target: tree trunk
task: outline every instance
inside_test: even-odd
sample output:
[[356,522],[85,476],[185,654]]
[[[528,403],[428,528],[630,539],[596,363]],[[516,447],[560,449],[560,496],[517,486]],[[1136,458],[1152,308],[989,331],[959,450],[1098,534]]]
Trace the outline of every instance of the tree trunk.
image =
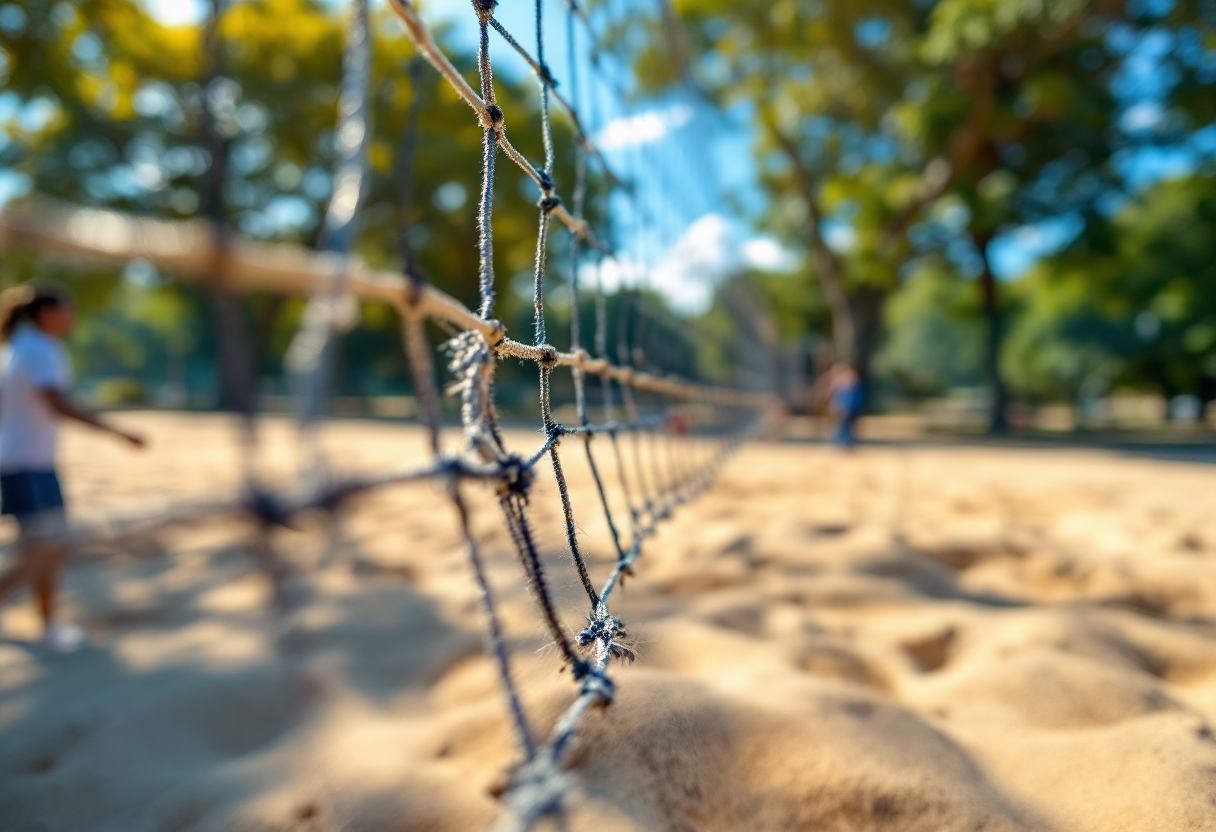
[[274,331],[274,325],[280,313],[286,306],[288,298],[282,294],[275,294],[269,298],[265,306],[254,317],[254,323],[249,354],[249,364],[253,385],[254,404],[256,405],[258,382],[270,351],[270,347]]
[[816,256],[816,272],[831,312],[833,332],[833,341],[836,359],[852,363],[857,360],[857,325],[853,305],[844,289],[835,263]]
[[1201,404],[1199,416],[1201,423],[1205,423],[1207,419],[1208,409],[1216,399],[1216,379],[1206,375],[1199,378],[1197,393]]
[[887,292],[871,287],[861,287],[850,296],[850,303],[853,332],[853,339],[850,360],[856,371],[862,386],[865,410],[870,411],[873,400],[871,364],[878,345],[883,309]]
[[800,156],[798,146],[778,129],[774,123],[769,128],[770,135],[785,154],[794,172],[807,208],[807,232],[815,271],[832,314],[833,338],[836,359],[852,362],[856,361],[856,323],[851,305],[842,283],[842,269],[839,259],[827,244],[823,234],[823,215],[813,175]]
[[419,128],[418,120],[422,101],[422,76],[425,61],[416,55],[410,62],[411,98],[398,159],[398,238],[404,273],[411,278],[421,277],[415,254],[412,237],[414,198],[414,175]]
[[996,435],[1007,433],[1009,428],[1007,418],[1008,393],[1001,371],[1000,363],[1003,338],[1003,324],[999,300],[999,285],[991,268],[988,250],[993,234],[978,234],[973,237],[981,258],[982,269],[979,279],[984,314],[987,326],[984,368],[991,394],[988,433]]
[[220,76],[222,51],[219,30],[220,19],[223,11],[223,0],[211,0],[204,32],[204,50],[208,63],[202,87],[201,131],[203,144],[211,158],[202,189],[202,211],[210,222],[216,243],[216,260],[206,288],[214,309],[220,384],[219,408],[252,417],[254,404],[253,375],[249,363],[246,314],[242,299],[227,288],[223,268],[226,234],[223,188],[227,172],[228,143],[219,132],[212,106],[211,97],[215,80]]

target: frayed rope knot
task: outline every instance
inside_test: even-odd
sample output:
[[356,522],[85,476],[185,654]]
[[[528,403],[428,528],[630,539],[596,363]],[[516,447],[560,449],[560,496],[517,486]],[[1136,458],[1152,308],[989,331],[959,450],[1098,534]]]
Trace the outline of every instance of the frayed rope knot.
[[496,349],[505,340],[506,334],[506,328],[504,324],[497,320],[491,320],[487,321],[491,331],[484,336],[488,346],[492,349]]
[[[596,694],[601,700],[602,704],[606,705],[611,704],[615,693],[615,684],[611,678],[607,676],[605,670],[592,661],[580,659],[573,662],[571,666],[571,670],[575,680],[581,683],[581,689],[584,694]],[[584,643],[582,639],[582,634],[580,634],[580,643]]]
[[[575,680],[581,683],[583,693],[593,693],[599,696],[605,705],[610,704],[615,691],[615,684],[606,674],[604,670],[596,665],[592,660],[575,658],[569,663],[569,668]],[[566,671],[566,666],[562,666],[561,672]]]
[[595,669],[582,680],[582,693],[587,694],[596,694],[604,706],[612,703],[615,693],[615,683],[601,670]]
[[633,661],[637,655],[621,640],[627,637],[625,627],[619,619],[603,611],[598,611],[588,615],[588,626],[579,633],[578,641],[581,647],[587,647],[597,642],[612,657],[626,661]]
[[504,495],[513,495],[526,499],[534,478],[533,472],[524,459],[517,455],[508,455],[499,461],[500,480],[498,488],[500,493]]
[[550,369],[557,364],[558,356],[558,351],[553,346],[546,344],[542,344],[538,346],[540,354],[536,360],[539,365],[546,369]]
[[562,204],[562,200],[557,195],[548,195],[539,200],[538,204],[542,211],[547,214],[551,213],[558,208]]

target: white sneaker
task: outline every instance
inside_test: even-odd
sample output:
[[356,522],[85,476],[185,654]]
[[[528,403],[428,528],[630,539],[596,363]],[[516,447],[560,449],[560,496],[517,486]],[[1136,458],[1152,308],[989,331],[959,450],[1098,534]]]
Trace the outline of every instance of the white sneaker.
[[50,622],[47,626],[41,641],[42,646],[55,653],[70,653],[76,651],[86,644],[87,638],[83,630],[75,625],[57,622]]

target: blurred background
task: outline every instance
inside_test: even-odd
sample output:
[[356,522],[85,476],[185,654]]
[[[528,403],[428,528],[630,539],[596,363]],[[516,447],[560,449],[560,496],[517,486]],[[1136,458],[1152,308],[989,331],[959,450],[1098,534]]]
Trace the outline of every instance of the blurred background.
[[[754,334],[777,368],[748,384],[778,389],[795,413],[819,413],[824,371],[835,359],[853,361],[866,385],[871,424],[972,432],[1048,433],[1129,429],[1200,432],[1216,424],[1216,2],[1209,0],[890,0],[739,2],[588,3],[603,43],[588,43],[579,29],[573,64],[564,43],[564,6],[549,3],[550,61],[561,90],[579,98],[597,143],[635,198],[611,191],[594,170],[588,211],[618,242],[618,255],[597,271],[609,293],[628,285],[646,298],[645,313],[692,345],[667,363],[689,375],[712,376],[721,321],[760,299]],[[221,219],[248,237],[314,246],[330,189],[346,4],[316,0],[57,0],[0,3],[0,204],[40,196],[159,217]],[[404,237],[426,278],[471,305],[476,293],[476,213],[481,132],[476,120],[433,70],[415,58],[404,28],[382,3],[374,3],[372,183],[355,248],[373,268],[400,269]],[[224,408],[209,295],[137,260],[120,269],[73,262],[17,247],[0,260],[0,283],[47,276],[71,285],[85,314],[71,346],[83,392],[98,405],[198,409]],[[331,408],[345,415],[409,417],[414,411],[394,313],[369,302],[340,347]],[[495,206],[499,315],[513,332],[529,330],[536,188],[512,165],[502,164]],[[305,299],[253,294],[241,299],[264,410],[285,409],[283,359]],[[516,145],[531,159],[540,158],[536,85],[523,62],[495,41],[496,80]],[[473,78],[477,19],[461,0],[419,3],[445,51]],[[552,332],[566,332],[568,257],[552,256]],[[505,407],[533,399],[536,383],[506,363],[499,393]],[[495,14],[528,45],[532,4],[504,2]],[[570,153],[560,152],[556,177],[560,193],[573,179]],[[558,144],[570,147],[571,126],[555,111]],[[213,106],[215,129],[204,129],[204,95]]]
[[[575,275],[584,348],[602,331],[614,362],[780,395],[792,415],[781,441],[748,442],[715,487],[663,524],[613,607],[640,656],[606,718],[593,708],[569,765],[589,776],[567,829],[1150,830],[1216,828],[1216,533],[1211,507],[1216,441],[1216,0],[543,0],[544,59],[598,151],[587,155],[587,223],[614,253],[601,258],[553,223],[541,310],[552,346],[568,349]],[[32,605],[5,605],[0,654],[0,826],[7,830],[469,830],[489,825],[512,781],[550,800],[552,782],[524,768],[499,689],[497,649],[484,651],[482,606],[492,590],[526,719],[543,738],[573,690],[533,599],[543,563],[554,599],[550,627],[613,635],[566,555],[578,544],[597,583],[680,501],[694,461],[740,407],[674,409],[640,390],[624,436],[553,453],[530,493],[512,461],[510,487],[450,489],[395,477],[430,454],[427,432],[399,424],[418,417],[395,308],[361,300],[326,361],[330,430],[300,430],[276,415],[233,441],[229,411],[298,411],[288,356],[302,317],[326,323],[327,308],[297,294],[225,291],[205,232],[205,266],[181,275],[142,260],[65,257],[74,236],[130,254],[134,227],[163,231],[159,263],[191,236],[166,223],[123,223],[69,205],[218,229],[280,268],[334,274],[298,249],[342,249],[324,229],[339,151],[361,132],[335,129],[353,0],[0,0],[0,289],[40,276],[71,286],[83,314],[69,344],[83,395],[150,440],[143,455],[85,432],[65,432],[63,467],[72,519],[111,543],[81,549],[61,594],[92,645],[63,662],[35,645],[41,626]],[[383,277],[409,270],[476,309],[483,130],[472,110],[416,51],[388,0],[372,0],[369,172],[350,252]],[[531,341],[539,187],[500,153],[493,204],[494,314],[519,341]],[[511,142],[535,165],[543,159],[541,94],[530,66],[497,31],[488,33],[496,87]],[[537,448],[537,368],[503,357],[492,389],[510,449]],[[475,87],[479,0],[418,0],[440,48]],[[553,105],[555,189],[576,216],[576,126]],[[536,56],[533,1],[501,0],[493,16]],[[343,501],[330,496],[323,464],[395,486]],[[554,420],[574,425],[572,373],[553,373]],[[862,453],[828,450],[833,407],[845,448],[860,399]],[[40,235],[30,216],[84,217]],[[592,417],[607,422],[602,389],[587,385]],[[298,490],[317,509],[286,515]],[[589,295],[605,289],[604,328]],[[435,348],[455,333],[428,323]]]

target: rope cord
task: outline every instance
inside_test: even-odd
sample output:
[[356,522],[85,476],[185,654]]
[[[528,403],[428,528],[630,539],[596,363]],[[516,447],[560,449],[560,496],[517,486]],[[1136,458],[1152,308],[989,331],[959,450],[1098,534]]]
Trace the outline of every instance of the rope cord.
[[[115,263],[141,257],[160,268],[206,282],[221,274],[226,285],[312,295],[288,356],[301,387],[300,427],[313,456],[311,470],[294,487],[273,491],[252,481],[238,497],[68,529],[63,540],[74,547],[120,544],[167,529],[235,515],[255,518],[261,542],[253,548],[279,591],[284,564],[272,556],[270,531],[313,509],[331,513],[359,495],[402,482],[438,481],[455,513],[484,614],[487,653],[493,661],[522,760],[501,798],[505,809],[494,830],[523,830],[562,811],[576,779],[562,767],[590,708],[611,703],[616,685],[607,673],[611,660],[632,661],[624,623],[610,612],[609,601],[642,554],[643,545],[674,509],[708,487],[719,467],[772,405],[772,397],[687,380],[660,370],[677,364],[682,351],[664,338],[646,339],[644,302],[636,290],[621,288],[616,295],[614,357],[609,353],[610,323],[604,288],[604,262],[615,249],[591,231],[586,215],[589,161],[596,160],[609,187],[633,194],[612,174],[581,119],[576,34],[587,32],[593,71],[599,72],[602,44],[580,4],[566,0],[565,37],[571,71],[567,95],[560,95],[547,65],[541,0],[535,0],[536,51],[534,59],[493,16],[495,0],[472,0],[479,27],[476,91],[439,48],[410,0],[389,0],[421,55],[473,109],[483,130],[481,186],[478,209],[478,305],[473,312],[426,281],[416,267],[409,229],[413,204],[413,159],[400,167],[400,240],[404,274],[375,273],[349,254],[367,181],[371,37],[366,0],[353,0],[340,94],[333,196],[323,221],[323,252],[307,254],[291,246],[257,243],[218,232],[212,222],[160,221],[30,201],[0,212],[0,247],[30,245]],[[314,429],[328,383],[330,354],[341,327],[340,307],[355,297],[390,303],[401,314],[405,352],[432,459],[422,468],[345,479],[324,473]],[[495,596],[463,491],[466,480],[493,485],[510,540],[546,631],[579,688],[547,739],[536,738],[521,702]],[[495,294],[493,214],[496,157],[500,151],[540,187],[538,232],[533,273],[533,343],[513,341],[494,316]],[[561,620],[527,508],[539,467],[548,456],[562,507],[566,547],[589,605],[584,626],[572,636]],[[490,28],[525,58],[538,80],[544,162],[537,168],[510,144],[494,88]],[[508,451],[498,426],[494,381],[497,361],[510,357],[536,363],[543,443],[529,456]],[[598,587],[579,539],[575,510],[559,450],[566,435],[580,440],[611,540],[611,568]],[[547,342],[544,292],[551,217],[570,232],[570,348],[563,353]],[[425,327],[428,320],[457,331],[444,347],[452,382],[446,391],[459,399],[463,446],[455,453],[444,452],[437,371]],[[574,179],[569,210],[557,194],[550,98],[566,113],[574,130]],[[563,366],[571,369],[577,426],[558,423],[553,406],[553,372]],[[593,445],[604,434],[629,520],[627,544]],[[580,280],[582,271],[594,274],[594,358],[582,346]],[[417,102],[411,103],[402,148],[408,154],[417,147]],[[586,386],[587,374],[600,376],[599,422],[593,421]],[[594,116],[594,89],[587,104]]]
[[[494,0],[474,0],[481,33],[478,60],[483,105],[494,115],[486,126],[479,245],[482,256],[482,318],[488,317],[492,306],[492,209],[494,149],[499,146],[540,185],[538,231],[533,276],[534,335],[542,425],[547,439],[539,454],[528,460],[527,471],[546,452],[550,458],[563,510],[568,551],[591,605],[586,627],[578,634],[578,646],[591,652],[589,659],[580,659],[558,619],[527,515],[527,492],[531,480],[522,473],[513,482],[500,485],[500,501],[507,527],[543,619],[565,663],[581,686],[579,694],[542,747],[532,747],[525,725],[520,729],[525,759],[502,798],[507,811],[495,829],[527,829],[543,817],[559,812],[573,781],[560,767],[566,751],[572,746],[581,718],[595,702],[610,703],[615,687],[605,671],[611,658],[632,659],[622,622],[609,613],[608,598],[641,552],[642,542],[685,496],[683,482],[674,474],[665,477],[655,468],[644,476],[638,432],[647,432],[652,438],[652,465],[659,464],[653,427],[657,422],[640,416],[631,383],[620,383],[627,422],[633,436],[634,472],[644,497],[646,524],[628,496],[634,533],[629,549],[623,548],[591,446],[595,433],[606,428],[613,440],[624,491],[628,494],[627,477],[616,436],[622,425],[592,426],[587,413],[584,384],[585,353],[581,346],[579,293],[580,239],[604,253],[608,248],[589,233],[584,214],[586,178],[585,151],[591,146],[579,119],[573,20],[577,8],[568,6],[567,45],[572,73],[570,99],[553,94],[555,83],[546,64],[542,0],[535,3],[536,59],[492,16]],[[547,345],[544,289],[550,215],[557,214],[572,232],[570,247],[571,354],[581,357],[572,371],[579,427],[571,431],[554,421],[551,398],[553,368],[557,363],[557,351]],[[527,62],[538,80],[544,163],[539,169],[510,153],[501,112],[493,105],[492,72],[487,29],[494,28]],[[596,592],[578,542],[575,515],[558,450],[560,435],[577,432],[583,438],[586,456],[618,556],[607,582]],[[475,438],[486,432],[477,419],[491,412],[486,400],[490,377],[473,369],[489,355],[488,344],[477,344],[475,335],[465,341],[466,359],[453,359],[453,371],[465,373],[465,431],[486,456],[492,446]],[[575,180],[571,215],[555,194],[553,175],[555,153],[549,107],[551,92],[570,117],[575,130]],[[426,49],[430,39],[408,0],[393,0],[393,8],[402,16],[424,55],[450,80],[449,63],[437,50]],[[524,725],[518,697],[502,648],[501,632],[490,634],[498,660],[500,679],[517,724]],[[642,346],[618,344],[618,362],[644,370]],[[605,325],[602,292],[597,291],[597,348],[604,361]],[[488,588],[478,572],[490,622],[497,621]],[[610,381],[605,377],[605,416],[611,416]],[[479,102],[464,96],[480,112]]]

